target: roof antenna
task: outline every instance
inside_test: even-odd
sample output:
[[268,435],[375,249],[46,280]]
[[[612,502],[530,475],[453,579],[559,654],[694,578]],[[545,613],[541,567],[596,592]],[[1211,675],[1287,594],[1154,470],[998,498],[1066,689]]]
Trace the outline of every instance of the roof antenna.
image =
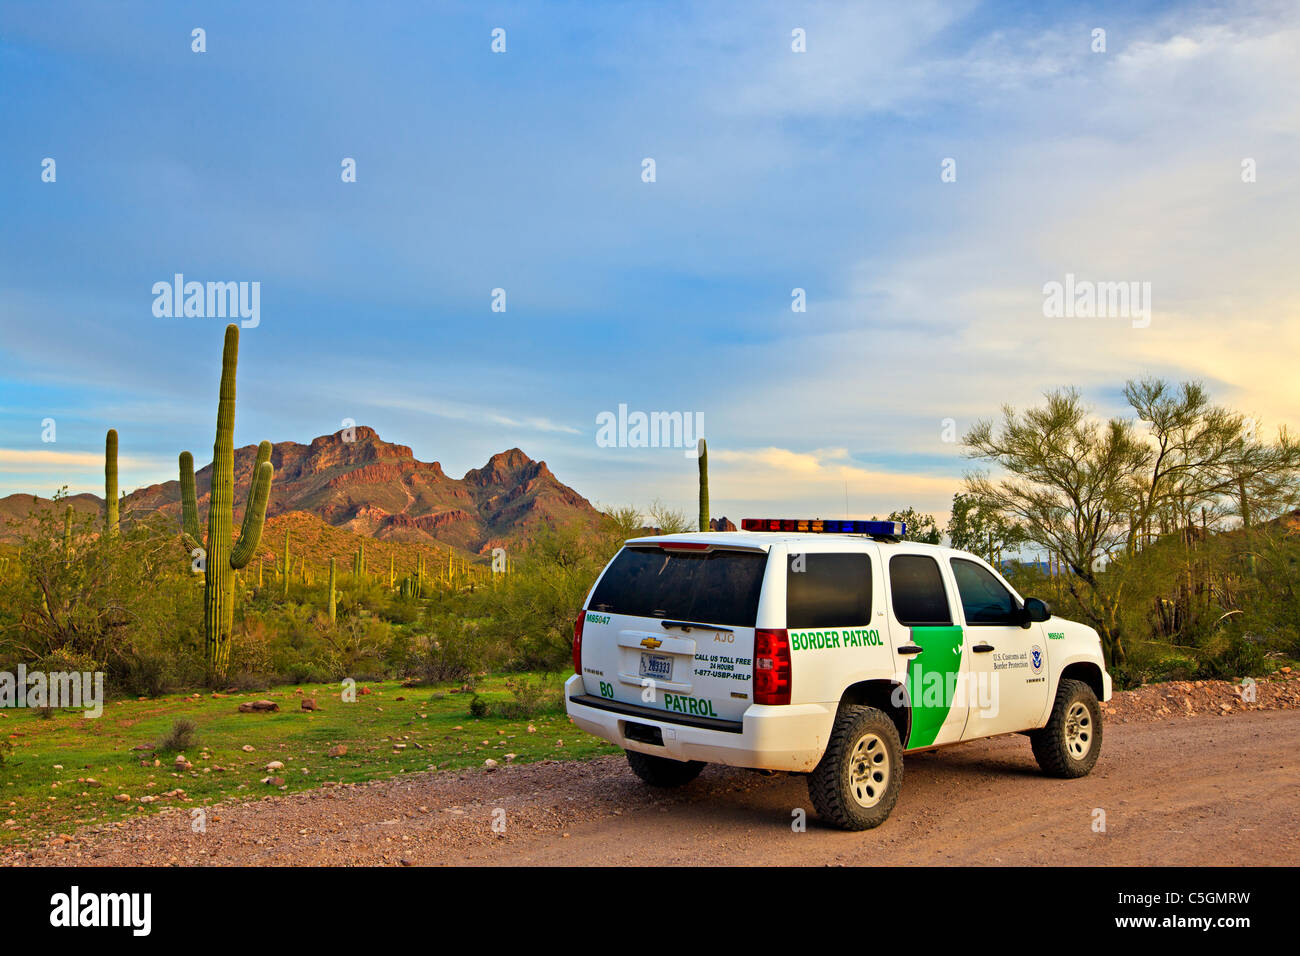
[[844,483],[845,491],[845,509],[844,518],[846,521],[849,520],[848,502],[848,491],[847,478]]

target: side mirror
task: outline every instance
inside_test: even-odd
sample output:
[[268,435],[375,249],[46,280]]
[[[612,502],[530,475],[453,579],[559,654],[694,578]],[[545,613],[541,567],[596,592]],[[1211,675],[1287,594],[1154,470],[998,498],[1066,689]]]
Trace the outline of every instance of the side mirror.
[[1023,608],[1024,619],[1021,627],[1028,627],[1030,623],[1048,621],[1052,615],[1050,607],[1047,603],[1038,598],[1026,598]]

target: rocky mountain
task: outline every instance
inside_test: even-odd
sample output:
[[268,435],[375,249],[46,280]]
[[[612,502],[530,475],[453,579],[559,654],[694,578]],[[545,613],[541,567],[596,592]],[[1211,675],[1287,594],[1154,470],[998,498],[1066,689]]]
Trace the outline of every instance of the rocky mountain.
[[[39,497],[31,494],[19,493],[0,498],[0,540],[16,540],[18,536],[16,529],[23,526],[31,520],[33,513],[43,506],[50,505],[50,499]],[[104,508],[103,499],[92,494],[83,493],[69,496],[64,500],[65,505],[71,505],[77,514],[90,513],[102,516]]]
[[[384,441],[371,427],[359,426],[315,439],[308,445],[285,441],[274,445],[271,460],[276,470],[268,506],[268,518],[304,511],[332,527],[383,541],[444,544],[475,553],[485,553],[496,547],[528,540],[543,526],[596,525],[600,515],[585,498],[558,480],[543,461],[535,461],[517,447],[493,456],[486,464],[458,479],[447,476],[439,463],[418,461],[409,447]],[[180,520],[179,480],[173,480],[136,490],[128,495],[122,511],[156,510]],[[257,454],[255,445],[234,450],[236,522],[237,528]],[[196,472],[196,488],[201,519],[206,514],[211,482],[210,463]],[[0,515],[32,508],[33,495],[16,495],[0,500]],[[102,507],[102,501],[91,495],[78,495],[76,507]]]

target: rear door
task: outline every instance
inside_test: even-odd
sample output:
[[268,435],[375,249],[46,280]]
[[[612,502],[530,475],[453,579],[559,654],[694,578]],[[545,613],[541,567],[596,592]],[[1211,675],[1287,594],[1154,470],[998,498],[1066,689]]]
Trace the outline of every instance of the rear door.
[[609,700],[663,710],[669,715],[739,721],[752,700],[754,630],[768,559],[767,550],[718,546],[709,543],[668,543],[628,545],[611,562],[594,589],[584,617],[582,664],[585,692]]
[[899,672],[904,675],[911,712],[911,728],[905,747],[918,748],[958,741],[966,722],[968,708],[965,690],[965,649],[962,628],[958,625],[940,564],[933,553],[912,553],[891,549],[881,549],[888,557],[889,621]]

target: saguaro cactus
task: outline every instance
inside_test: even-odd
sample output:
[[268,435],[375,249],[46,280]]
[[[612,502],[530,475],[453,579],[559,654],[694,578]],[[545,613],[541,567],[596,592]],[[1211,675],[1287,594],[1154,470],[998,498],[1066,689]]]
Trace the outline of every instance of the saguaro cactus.
[[105,492],[106,506],[105,529],[109,537],[117,534],[119,527],[118,470],[118,432],[114,429],[109,429],[106,434],[105,455]]
[[73,509],[72,505],[67,505],[64,517],[63,548],[65,565],[70,564],[72,553],[72,539]]
[[287,600],[289,588],[290,570],[290,553],[289,546],[290,534],[288,528],[286,528],[283,552],[283,560],[281,563],[281,574],[283,581],[283,598]]
[[710,530],[710,517],[707,454],[707,446],[704,439],[700,438],[698,444],[699,494],[699,531],[706,532]]
[[[206,660],[210,676],[217,679],[224,677],[228,665],[233,621],[234,572],[246,566],[257,549],[264,526],[266,509],[273,475],[270,459],[272,448],[269,441],[260,442],[239,538],[232,545],[234,464],[233,445],[239,329],[237,325],[229,324],[225,332],[205,553],[204,557]],[[201,548],[192,454],[185,450],[179,458],[184,533],[188,548]]]
[[353,574],[354,584],[360,584],[365,575],[365,555],[364,542],[360,542],[358,549],[354,556],[353,569]]
[[331,556],[329,564],[329,584],[328,593],[329,599],[328,603],[329,617],[331,622],[336,622],[336,559]]

